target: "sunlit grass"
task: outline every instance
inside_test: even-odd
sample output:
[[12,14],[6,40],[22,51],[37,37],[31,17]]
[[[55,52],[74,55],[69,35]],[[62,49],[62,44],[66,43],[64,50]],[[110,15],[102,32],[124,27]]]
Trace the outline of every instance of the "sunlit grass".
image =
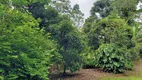
[[118,78],[114,77],[108,78],[104,78],[101,80],[142,80],[142,78],[130,76],[131,77],[116,77]]

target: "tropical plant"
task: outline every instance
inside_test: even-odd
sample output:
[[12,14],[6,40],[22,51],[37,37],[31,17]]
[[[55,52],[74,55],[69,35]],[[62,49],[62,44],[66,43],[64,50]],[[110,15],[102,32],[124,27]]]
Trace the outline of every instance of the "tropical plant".
[[95,58],[94,62],[96,63],[94,63],[96,67],[100,67],[101,68],[105,71],[108,72],[119,73],[124,72],[125,69],[132,69],[133,64],[132,63],[132,62],[129,57],[130,53],[126,51],[128,50],[127,49],[119,47],[118,45],[114,44],[103,44],[98,48],[100,49],[96,50],[95,54]]

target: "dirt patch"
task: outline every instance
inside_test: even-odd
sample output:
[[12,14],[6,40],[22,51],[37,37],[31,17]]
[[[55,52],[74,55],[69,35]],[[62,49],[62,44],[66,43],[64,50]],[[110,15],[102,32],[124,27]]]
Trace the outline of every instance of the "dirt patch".
[[123,75],[121,74],[117,74],[117,75],[110,73],[106,73],[99,69],[80,69],[82,70],[75,72],[77,73],[69,73],[65,76],[62,76],[62,74],[58,75],[54,75],[56,74],[52,75],[52,79],[51,77],[50,80],[101,80],[101,78],[106,77],[112,75],[118,76],[118,77]]
[[107,77],[111,77],[109,78],[113,77],[111,78],[116,77],[114,78],[119,77],[125,77],[132,76],[141,77],[142,79],[142,60],[138,60],[140,61],[135,62],[135,66],[134,66],[133,70],[129,71],[124,72],[126,73],[120,74],[106,73],[101,70],[97,69],[82,69],[79,71],[75,73],[68,73],[68,75],[66,76],[62,76],[61,74],[49,80],[102,80],[102,78]]
[[78,75],[79,73],[80,75],[70,78],[66,78],[65,80],[100,80],[98,79],[102,76],[106,76],[106,74],[103,74],[103,72],[99,70],[95,69],[81,69],[78,73],[77,71]]

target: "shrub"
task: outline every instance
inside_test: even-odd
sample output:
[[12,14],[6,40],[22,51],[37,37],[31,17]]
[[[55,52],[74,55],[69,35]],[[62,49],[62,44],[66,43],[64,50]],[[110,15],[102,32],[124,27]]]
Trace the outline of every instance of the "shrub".
[[[49,73],[48,68],[49,70],[51,63],[52,65],[52,61],[51,61],[54,55],[56,48],[54,45],[55,45],[55,43],[44,36],[43,37],[42,33],[35,30],[31,28],[27,27],[21,27],[23,28],[18,27],[20,28],[16,28],[14,32],[12,34],[10,40],[12,41],[8,41],[6,42],[10,44],[9,45],[5,45],[4,41],[2,41],[2,48],[0,52],[0,71],[1,69],[0,74],[4,75],[4,79],[9,80],[40,80],[38,79],[48,80],[48,75]],[[27,33],[28,35],[28,36],[26,35]]]
[[[38,24],[36,20],[30,15],[23,13],[17,10],[15,10],[11,11],[10,9],[6,9],[0,6],[0,10],[5,11],[5,14],[3,14],[3,20],[0,20],[0,62],[0,80],[48,80],[48,76],[49,72],[48,69],[49,69],[51,64],[53,63],[52,60],[55,55],[56,51],[56,42],[53,41],[48,38],[50,36],[45,34],[44,35],[44,31],[37,28]],[[1,19],[1,15],[0,17]]]
[[132,67],[132,63],[130,59],[129,58],[129,52],[127,52],[127,49],[123,48],[120,47],[114,44],[104,44],[100,46],[98,50],[96,50],[95,57],[95,66],[98,67],[102,68],[104,71],[108,72],[119,73],[124,72],[125,69],[128,68],[126,69],[131,69]]

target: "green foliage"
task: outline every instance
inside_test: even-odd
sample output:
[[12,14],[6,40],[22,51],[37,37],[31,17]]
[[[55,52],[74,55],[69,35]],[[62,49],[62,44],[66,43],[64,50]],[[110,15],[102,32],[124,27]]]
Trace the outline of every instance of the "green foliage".
[[82,54],[83,64],[84,62],[83,67],[84,68],[94,68],[95,67],[94,60],[94,52],[92,51],[91,50],[89,46],[86,46],[83,51]]
[[[12,36],[13,38],[11,42],[11,48],[16,52],[12,52],[14,57],[17,59],[10,58],[12,59],[12,60],[16,62],[16,63],[12,62],[10,63],[12,67],[13,66],[12,70],[14,69],[14,72],[16,72],[20,74],[21,71],[27,76],[31,79],[34,79],[35,77],[40,79],[47,79],[48,77],[48,70],[51,64],[51,61],[54,54],[53,54],[55,49],[53,45],[56,45],[51,41],[47,39],[49,38],[44,37],[41,32],[36,31],[31,28],[27,27],[23,27],[23,28],[18,27],[12,34],[14,36]],[[25,75],[17,75],[20,77],[27,78]],[[12,74],[15,74],[13,71],[12,72]],[[17,61],[19,64],[19,65],[17,65]],[[21,70],[20,73],[19,71],[20,70]],[[20,65],[21,64],[22,62],[22,65]],[[17,70],[18,68],[19,70]]]
[[142,31],[140,27],[139,29],[136,33],[135,38],[134,36],[133,40],[135,43],[135,52],[138,54],[142,55]]
[[99,13],[100,15],[100,17],[107,17],[110,13],[112,10],[111,6],[110,5],[110,0],[99,0],[97,1],[96,1],[91,9],[91,11],[90,11],[92,16],[96,16],[96,13]]
[[75,4],[72,10],[71,16],[72,15],[71,17],[73,21],[73,23],[78,29],[79,31],[82,27],[84,22],[84,17],[83,19],[84,14],[81,12],[78,4]]
[[[17,8],[22,8],[24,6],[28,6],[28,8],[30,4],[39,3],[43,4],[44,5],[48,4],[50,1],[51,0],[11,0],[14,7],[15,6]],[[8,1],[9,0],[7,0],[7,1]]]
[[[108,16],[115,13],[123,19],[125,19],[128,24],[129,25],[130,25],[134,26],[135,22],[134,20],[135,16],[136,12],[137,14],[136,8],[138,1],[139,0],[99,0],[95,2],[94,1],[94,6],[92,7],[90,13],[91,11],[91,16],[95,16],[95,17],[97,16],[98,18],[96,19],[100,19]],[[99,13],[100,17],[98,15]]]
[[127,18],[127,19],[131,17],[133,17],[134,13],[136,10],[137,0],[116,0],[111,2],[114,2],[112,4],[113,8],[117,11],[118,15],[119,15],[123,18]]
[[115,14],[115,11],[121,18],[126,20],[128,24],[129,25],[134,26],[135,22],[134,20],[136,12],[136,7],[138,2],[136,1],[138,0],[114,0],[116,1],[112,1],[112,6]]
[[[31,4],[32,8],[30,9],[29,10],[36,19],[40,18],[41,20],[41,22],[39,22],[40,26],[39,24],[40,29],[44,29],[46,32],[44,33],[48,33],[51,34],[51,38],[49,39],[52,39],[56,41],[57,41],[58,45],[58,50],[62,57],[62,62],[59,63],[62,63],[64,66],[64,72],[67,68],[68,69],[73,72],[74,71],[79,69],[80,67],[81,58],[79,53],[80,53],[82,49],[82,45],[80,37],[79,37],[80,35],[77,29],[73,26],[72,27],[72,22],[68,15],[62,15],[58,14],[58,12],[53,8],[49,6],[46,6],[46,9],[42,4],[38,3],[33,3],[35,4]],[[56,3],[56,1],[54,5],[58,5]],[[58,7],[60,8],[63,6]],[[52,3],[51,6],[53,5]],[[70,59],[69,57],[70,55]],[[62,11],[61,12],[62,14]]]
[[100,46],[98,50],[96,50],[95,55],[95,61],[94,59],[96,67],[100,67],[101,68],[105,71],[108,72],[118,73],[125,72],[123,71],[127,68],[132,69],[132,63],[129,59],[129,52],[127,52],[127,50],[120,47],[114,44],[104,44]]
[[60,22],[58,28],[59,26],[59,32],[57,40],[60,46],[60,52],[63,57],[64,66],[64,70],[69,69],[72,71],[78,70],[80,68],[81,60],[80,54],[83,48],[83,46],[81,42],[81,38],[79,37],[80,35],[77,29],[71,25],[70,19],[69,19],[65,17],[63,21]]
[[[136,51],[138,51],[134,49],[135,45],[132,39],[133,37],[132,27],[128,26],[124,19],[119,18],[119,17],[114,14],[113,15],[109,15],[108,17],[95,22],[94,23],[91,27],[91,29],[88,33],[87,31],[88,41],[88,42],[92,50],[93,49],[95,51],[95,55],[91,54],[94,56],[95,60],[94,66],[95,65],[104,69],[104,71],[113,72],[115,73],[124,72],[125,69],[132,69],[132,61],[130,60],[133,60],[137,58],[138,54],[134,52]],[[90,62],[92,62],[91,59]]]
[[123,46],[127,46],[125,47],[129,48],[133,46],[132,39],[131,41],[132,37],[132,31],[131,27],[126,24],[124,20],[119,18],[119,17],[110,16],[107,18],[105,18],[96,23],[95,22],[93,26],[92,27],[92,31],[91,29],[88,35],[89,42],[89,46],[90,44],[92,48],[96,49],[98,48],[100,44],[113,43],[115,43],[123,47]]
[[56,9],[60,14],[68,14],[68,16],[72,16],[70,15],[72,8],[70,2],[70,0],[51,0],[50,5]]
[[[56,62],[59,62],[55,64],[61,63],[60,65],[64,64],[64,72],[67,68],[68,69],[73,72],[74,71],[78,70],[80,68],[81,58],[79,53],[80,53],[82,49],[81,45],[82,47],[81,43],[78,30],[73,26],[72,27],[72,22],[68,15],[60,15],[59,13],[65,12],[63,11],[67,9],[61,7],[69,7],[68,3],[67,1],[66,5],[58,5],[55,0],[55,3],[50,3],[51,6],[46,5],[46,7],[42,4],[37,2],[30,5],[31,7],[32,8],[28,9],[36,19],[40,19],[41,22],[39,22],[40,26],[39,24],[40,29],[43,29],[47,32],[44,32],[50,34],[50,39],[57,41],[58,45],[58,50],[61,55],[62,61],[58,61]],[[59,6],[57,9],[57,7],[54,9],[53,5],[58,6]],[[56,11],[56,9],[59,10],[59,12]],[[58,55],[57,54],[55,58],[58,57]],[[62,9],[62,10],[60,11],[60,9]],[[68,8],[67,10],[69,10]],[[54,60],[56,61],[55,59]]]
[[38,27],[38,23],[32,16],[21,12],[17,10],[12,10],[8,8],[5,10],[3,6],[4,6],[6,5],[2,5],[2,6],[0,6],[1,11],[5,12],[5,14],[2,13],[1,16],[2,17],[0,20],[1,25],[0,28],[1,32],[0,37],[0,74],[1,78],[3,78],[7,80],[16,80],[16,79],[20,80],[39,79],[48,80],[48,74],[49,74],[48,70],[53,62],[52,61],[55,54],[57,54],[56,49],[56,43],[53,41],[49,39],[48,40],[49,35],[44,34],[44,30],[40,30]]
[[[0,79],[5,80],[48,80],[48,74],[51,73],[47,70],[53,65],[57,65],[62,66],[63,64],[64,74],[68,70],[73,72],[79,69],[83,63],[83,59],[85,64],[94,65],[98,67],[103,68],[105,71],[117,73],[122,72],[126,69],[132,69],[132,60],[139,58],[139,54],[142,54],[142,37],[141,35],[142,31],[138,27],[138,23],[135,23],[133,19],[134,19],[137,2],[133,0],[127,1],[129,0],[98,0],[94,5],[91,10],[91,15],[85,22],[82,35],[79,30],[75,27],[81,28],[83,21],[83,13],[79,10],[79,6],[77,3],[72,10],[69,0],[0,0],[0,61]],[[96,12],[100,14],[100,16],[106,18],[100,19],[96,14]],[[136,28],[132,28],[132,26]]]
[[[139,58],[142,51],[141,46],[142,46],[141,41],[141,28],[138,28],[139,25],[140,24],[135,21],[134,22],[135,14],[137,14],[136,8],[137,2],[136,0],[99,0],[95,2],[90,12],[91,12],[91,16],[87,19],[86,18],[85,23],[83,29],[87,43],[91,50],[93,50],[97,53],[90,53],[88,50],[88,55],[93,55],[95,59],[95,61],[94,65],[95,65],[104,69],[105,71],[117,73],[122,72],[126,69],[132,69],[132,60],[140,59]],[[101,19],[100,17],[99,19],[96,13],[100,14]],[[89,62],[88,62],[87,58],[86,61],[88,63],[92,63],[91,59]],[[115,58],[119,61],[114,61],[116,60],[113,58]]]
[[84,24],[83,31],[86,35],[87,34],[91,31],[92,25],[95,20],[95,17],[91,16],[90,17],[86,19]]
[[60,21],[59,15],[57,11],[53,8],[50,6],[46,5],[46,8],[45,5],[42,3],[37,2],[37,3],[30,4],[31,8],[28,9],[29,13],[30,11],[34,17],[39,20],[39,25],[40,29],[44,28],[46,32],[46,33],[50,32],[52,28],[50,28],[51,25],[56,24]]

